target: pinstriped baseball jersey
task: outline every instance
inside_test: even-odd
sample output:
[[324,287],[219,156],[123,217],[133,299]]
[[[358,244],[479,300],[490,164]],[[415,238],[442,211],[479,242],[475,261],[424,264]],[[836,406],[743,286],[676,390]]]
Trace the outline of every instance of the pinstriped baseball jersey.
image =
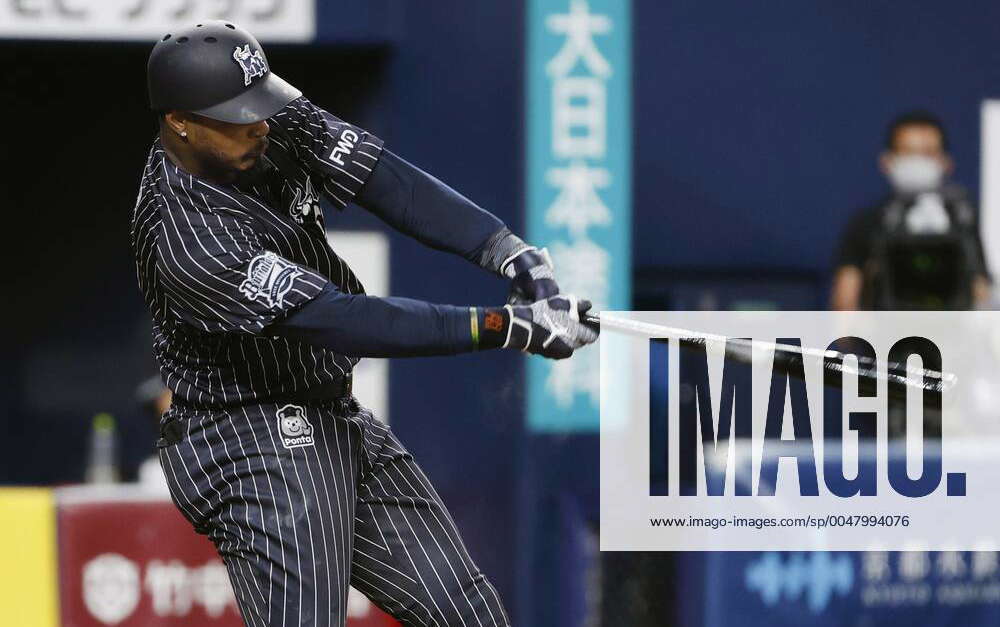
[[380,156],[382,143],[378,138],[327,113],[301,97],[269,119],[271,144],[252,177],[245,177],[232,184],[221,184],[194,177],[169,161],[158,139],[154,142],[145,167],[132,220],[131,234],[140,287],[153,318],[154,350],[165,382],[179,400],[198,407],[214,407],[261,402],[332,383],[350,373],[358,358],[263,334],[266,326],[317,295],[329,281],[346,293],[363,293],[363,287],[346,263],[328,246],[317,189],[335,206],[342,209],[360,190]]

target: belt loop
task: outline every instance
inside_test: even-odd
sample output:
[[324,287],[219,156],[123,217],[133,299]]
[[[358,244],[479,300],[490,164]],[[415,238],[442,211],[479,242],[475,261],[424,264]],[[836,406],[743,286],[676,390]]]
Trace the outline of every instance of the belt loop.
[[174,418],[167,418],[161,426],[160,431],[161,436],[156,443],[156,448],[165,448],[178,443],[183,439],[183,429],[178,419]]

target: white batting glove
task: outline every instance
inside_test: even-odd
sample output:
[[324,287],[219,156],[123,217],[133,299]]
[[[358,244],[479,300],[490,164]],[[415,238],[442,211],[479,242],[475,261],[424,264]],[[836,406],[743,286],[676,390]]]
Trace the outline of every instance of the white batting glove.
[[506,305],[504,309],[508,315],[507,336],[502,348],[512,348],[554,359],[564,359],[570,357],[574,351],[597,340],[599,332],[580,320],[592,306],[588,300],[580,301],[573,295],[558,295],[526,305]]

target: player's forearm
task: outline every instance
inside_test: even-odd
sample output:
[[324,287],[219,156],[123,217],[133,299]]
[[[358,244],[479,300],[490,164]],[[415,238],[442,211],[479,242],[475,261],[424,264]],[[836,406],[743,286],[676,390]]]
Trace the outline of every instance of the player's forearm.
[[556,296],[527,305],[482,308],[439,305],[403,298],[381,298],[363,295],[348,295],[327,284],[319,295],[279,322],[268,326],[265,332],[356,357],[403,357],[444,355],[498,348],[514,349],[555,359],[570,357],[576,349],[596,341],[599,332],[583,319],[591,304],[571,296]]
[[383,148],[380,159],[356,200],[363,206],[397,229],[433,248],[458,254],[489,271],[514,280],[514,289],[519,301],[532,302],[559,292],[549,265],[540,253],[511,232],[501,221],[440,181]]
[[403,298],[344,294],[328,284],[318,296],[295,311],[284,320],[267,328],[269,333],[356,357],[408,357],[458,354],[475,350],[470,308],[435,304]]
[[359,204],[398,230],[433,248],[455,253],[475,262],[485,242],[504,228],[504,224],[497,218],[437,179],[383,148],[380,159],[356,199]]

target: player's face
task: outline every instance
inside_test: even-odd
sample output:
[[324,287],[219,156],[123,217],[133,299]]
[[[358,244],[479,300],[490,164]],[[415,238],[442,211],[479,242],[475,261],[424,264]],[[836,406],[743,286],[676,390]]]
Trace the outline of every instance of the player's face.
[[197,154],[204,168],[224,180],[232,179],[249,170],[256,164],[267,149],[269,128],[266,121],[242,125],[223,122],[199,116],[192,115],[187,122],[188,143]]

